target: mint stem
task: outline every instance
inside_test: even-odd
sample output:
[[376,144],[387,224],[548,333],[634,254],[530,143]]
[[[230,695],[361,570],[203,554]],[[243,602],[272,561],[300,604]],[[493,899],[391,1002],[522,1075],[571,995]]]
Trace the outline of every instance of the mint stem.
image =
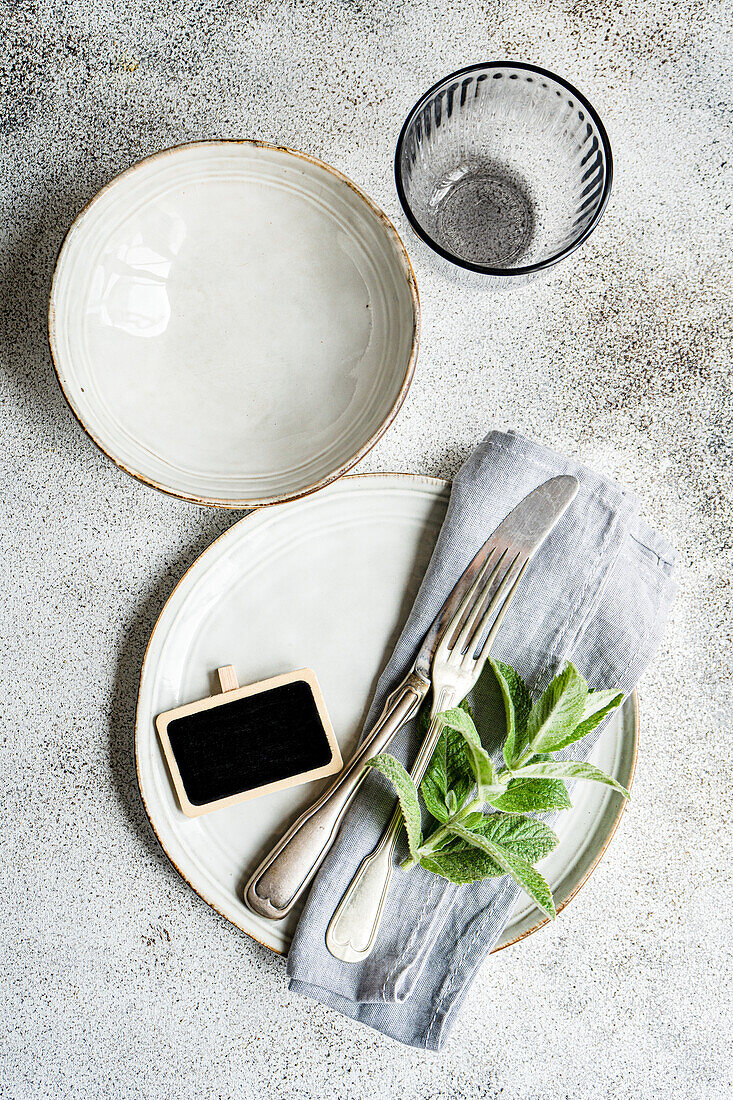
[[427,837],[414,856],[410,856],[400,864],[402,870],[408,870],[419,863],[422,858],[439,849],[441,843],[450,832],[450,826],[456,822],[460,823],[472,812],[474,812],[483,805],[483,800],[476,799],[459,810]]

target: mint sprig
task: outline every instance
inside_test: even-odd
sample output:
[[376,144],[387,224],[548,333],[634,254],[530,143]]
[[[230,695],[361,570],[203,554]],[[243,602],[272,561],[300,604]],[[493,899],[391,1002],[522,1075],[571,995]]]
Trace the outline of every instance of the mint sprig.
[[[411,777],[394,757],[383,753],[367,763],[388,779],[398,796],[410,853],[402,866],[406,871],[417,865],[458,885],[509,874],[545,913],[554,919],[555,909],[550,887],[534,866],[558,844],[558,837],[547,824],[529,815],[571,808],[566,779],[601,782],[629,798],[629,792],[616,780],[593,765],[581,761],[553,759],[553,754],[583,738],[600,724],[624,699],[618,690],[589,692],[585,678],[569,663],[554,679],[534,703],[526,684],[512,667],[492,660],[488,663],[498,684],[504,704],[506,732],[502,750],[503,764],[498,768],[484,747],[467,703],[438,715],[443,730],[418,792]],[[419,731],[424,737],[430,718],[425,707],[419,717]],[[423,832],[423,817],[429,822]]]

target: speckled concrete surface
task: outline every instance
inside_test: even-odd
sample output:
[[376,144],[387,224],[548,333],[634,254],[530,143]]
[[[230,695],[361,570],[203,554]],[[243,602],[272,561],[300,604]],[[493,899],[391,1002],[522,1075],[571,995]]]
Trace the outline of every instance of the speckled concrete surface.
[[[83,1098],[502,1098],[533,1100],[728,1096],[732,1078],[726,1037],[731,909],[723,768],[731,731],[731,595],[730,166],[730,6],[713,0],[647,0],[406,3],[402,0],[247,2],[116,0],[2,0],[1,219],[2,573],[2,923],[0,1095],[19,1100]],[[478,977],[445,1054],[410,1051],[287,993],[282,964],[210,911],[171,870],[144,818],[133,777],[132,732],[136,685],[146,638],[173,584],[201,550],[236,518],[170,500],[134,482],[101,456],[76,426],[56,386],[45,341],[45,310],[55,253],[72,218],[104,181],[145,154],[185,139],[255,135],[321,155],[352,176],[395,218],[415,264],[423,302],[423,344],[416,380],[400,418],[361,468],[451,474],[490,425],[513,426],[616,475],[640,494],[647,515],[679,548],[681,590],[663,650],[642,683],[643,732],[634,799],[605,861],[555,926],[490,960]],[[390,159],[401,119],[420,91],[452,68],[491,56],[535,61],[572,79],[600,110],[613,142],[617,176],[608,212],[587,246],[543,283],[501,294],[447,274],[408,229],[393,188]]]

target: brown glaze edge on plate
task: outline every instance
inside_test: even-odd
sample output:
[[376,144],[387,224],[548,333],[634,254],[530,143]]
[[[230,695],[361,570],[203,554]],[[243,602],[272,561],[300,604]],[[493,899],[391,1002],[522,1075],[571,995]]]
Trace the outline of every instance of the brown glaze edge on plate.
[[[193,885],[169,853],[155,826],[142,790],[138,753],[139,701],[139,689],[147,662],[150,646],[159,622],[168,604],[189,573],[208,552],[221,540],[228,536],[236,527],[247,522],[250,517],[245,516],[216,538],[191,564],[172,589],[158,615],[147,643],[141,667],[136,704],[134,739],[136,776],[137,785],[143,807],[150,826],[166,857],[170,863],[195,894],[221,917],[251,939],[281,957],[287,957],[287,952],[272,947],[238,925],[222,912],[203,892]],[[556,907],[558,915],[572,901],[590,877],[605,853],[618,827],[627,805],[624,798],[601,850],[581,880]],[[384,477],[418,479],[434,485],[444,491],[450,489],[452,481],[427,475],[378,471],[347,475],[343,481]],[[632,788],[637,764],[640,724],[638,694],[636,690],[629,697],[634,703],[634,737],[631,767],[627,785],[629,790]],[[494,948],[492,954],[518,943],[551,922],[546,917],[513,939]]]
[[[253,509],[300,499],[338,480],[370,451],[390,427],[403,405],[414,376],[420,340],[420,304],[415,274],[404,244],[393,223],[374,201],[346,175],[320,159],[303,152],[257,139],[212,139],[180,143],[143,158],[116,175],[106,184],[82,207],[64,236],[56,257],[50,292],[47,337],[54,371],[65,401],[82,430],[101,452],[119,468],[143,484],[167,495],[198,505],[233,510]],[[350,459],[320,480],[292,493],[266,498],[246,498],[235,500],[202,497],[186,494],[155,481],[132,469],[108,452],[83,421],[66,390],[54,351],[56,321],[55,312],[55,290],[59,259],[69,238],[81,219],[96,201],[122,178],[132,174],[141,166],[182,149],[211,145],[246,145],[288,154],[322,168],[348,187],[365,203],[396,244],[411,295],[413,324],[410,355],[400,389],[394,403],[377,430]]]

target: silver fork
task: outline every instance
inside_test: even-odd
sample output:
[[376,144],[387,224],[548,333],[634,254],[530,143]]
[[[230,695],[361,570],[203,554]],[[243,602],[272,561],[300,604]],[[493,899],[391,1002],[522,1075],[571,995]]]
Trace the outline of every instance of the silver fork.
[[[421,782],[443,729],[439,715],[464,699],[478,679],[515,590],[529,562],[531,552],[506,545],[494,548],[445,631],[434,655],[431,672],[433,692],[429,728],[410,775],[417,786]],[[393,870],[393,853],[402,823],[402,816],[398,804],[390,822],[374,850],[364,858],[336,910],[327,929],[326,944],[331,954],[345,962],[357,962],[368,956],[374,946]]]

